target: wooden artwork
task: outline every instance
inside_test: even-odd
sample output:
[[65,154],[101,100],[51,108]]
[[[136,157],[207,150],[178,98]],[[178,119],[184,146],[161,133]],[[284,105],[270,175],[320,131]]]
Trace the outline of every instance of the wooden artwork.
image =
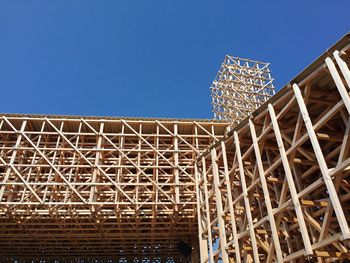
[[349,262],[350,254],[350,94],[350,36],[346,35],[283,88],[275,95],[268,64],[227,56],[211,88],[215,116],[217,120],[123,118],[4,114],[0,116],[0,262],[221,262],[225,263],[238,262]]

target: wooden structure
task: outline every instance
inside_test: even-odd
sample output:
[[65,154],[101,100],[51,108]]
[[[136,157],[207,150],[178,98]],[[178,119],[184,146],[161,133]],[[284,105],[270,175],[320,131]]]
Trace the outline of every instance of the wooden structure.
[[350,188],[350,71],[350,35],[346,35],[273,97],[273,87],[267,64],[228,57],[212,87],[216,117],[225,120],[148,119],[27,115],[5,114],[0,117],[0,261],[9,262],[110,262],[334,262],[349,262]]
[[258,108],[276,93],[273,85],[273,81],[269,67],[269,63],[240,58],[227,55],[222,64],[211,87],[212,107],[213,105],[214,118],[227,121],[233,127]]
[[337,43],[280,91],[269,101],[235,127],[221,140],[211,147],[197,159],[196,167],[199,233],[200,240],[201,262],[349,262],[350,216],[350,98],[349,94],[350,84],[350,39],[347,35]]
[[[110,262],[188,262],[188,257],[183,256],[191,252],[191,246],[197,247],[196,188],[194,173],[194,161],[198,155],[222,137],[226,129],[226,123],[216,121],[160,119],[127,119],[91,117],[19,115],[2,115],[0,120],[0,258],[11,262],[28,260],[64,262],[85,262],[104,258]],[[194,250],[193,257],[198,251]]]

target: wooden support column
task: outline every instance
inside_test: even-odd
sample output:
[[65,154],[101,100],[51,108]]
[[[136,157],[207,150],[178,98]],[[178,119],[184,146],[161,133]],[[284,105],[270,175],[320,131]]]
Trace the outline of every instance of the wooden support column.
[[209,197],[206,171],[206,164],[205,157],[202,157],[202,172],[204,188],[205,202],[205,207],[207,223],[207,231],[209,243],[209,261],[210,263],[214,263],[213,243],[211,242],[213,241],[212,236],[211,222],[210,215],[210,210]]
[[328,192],[336,215],[342,234],[342,239],[350,239],[350,233],[346,218],[340,202],[335,188],[328,170],[328,168],[320,146],[314,129],[310,118],[305,104],[301,94],[301,92],[297,84],[293,84],[293,88],[304,122],[314,151],[316,156],[317,161],[319,166]]
[[[135,196],[135,203],[136,203],[135,207],[135,211],[136,225],[137,225],[140,219],[139,216],[139,210],[140,206],[139,203],[141,203],[139,199],[140,195],[140,181],[141,173],[139,169],[136,173],[136,177]],[[142,142],[141,137],[139,137],[138,142],[137,161],[137,166],[140,167],[141,163],[141,156]],[[139,130],[138,132],[142,137],[142,125],[140,122],[139,126]]]
[[198,232],[199,249],[200,261],[202,263],[207,259],[208,255],[208,239],[204,237],[203,232],[203,220],[201,214],[201,205],[203,200],[201,199],[199,186],[200,176],[198,172],[198,167],[196,162],[195,167],[195,174],[196,184],[197,212]]
[[[120,184],[122,180],[123,172],[123,166],[122,168],[123,160],[123,155],[119,150],[118,155],[117,165],[118,165],[115,182],[116,184]],[[125,127],[124,123],[121,123],[121,132],[119,136],[119,143],[118,145],[120,149],[124,149],[125,135]],[[117,204],[117,209],[116,207],[117,213],[117,214],[119,217],[121,212],[120,209],[119,205],[120,195],[121,197],[120,191],[115,191],[115,196],[114,203]]]
[[228,263],[229,261],[226,246],[226,240],[225,223],[223,219],[224,214],[223,213],[222,200],[220,188],[220,183],[218,167],[217,162],[217,157],[216,150],[214,147],[211,151],[212,166],[214,187],[216,202],[217,218],[219,229],[219,238],[221,254],[222,259],[223,263]]
[[233,206],[232,193],[231,184],[230,180],[229,175],[227,160],[226,149],[225,142],[221,141],[222,156],[224,165],[225,181],[226,181],[227,193],[228,202],[230,214],[230,219],[232,230],[234,243],[235,253],[236,262],[240,263],[241,262],[240,249],[238,239],[236,223],[234,207]]
[[[152,233],[153,237],[155,235],[157,218],[158,214],[158,193],[157,189],[154,184],[152,187],[153,194],[152,199],[153,202],[152,207]],[[153,182],[154,180],[157,184],[158,183],[159,169],[158,170],[159,164],[159,158],[158,154],[155,150],[154,153],[154,163],[155,165],[153,169]],[[157,149],[159,149],[159,136],[160,124],[161,123],[157,122],[156,129],[156,133],[154,137],[154,142],[156,150]]]
[[249,232],[252,246],[253,252],[254,261],[258,263],[259,262],[260,262],[259,256],[256,239],[255,234],[253,221],[251,211],[250,203],[247,188],[242,158],[239,139],[237,132],[235,130],[234,135],[234,141],[235,145],[238,164],[239,168],[239,172],[240,176],[242,189],[245,208],[245,211],[248,223],[249,228]]
[[253,141],[253,145],[255,153],[258,171],[260,178],[260,182],[263,190],[265,202],[267,210],[270,226],[271,226],[272,238],[275,248],[277,259],[278,262],[282,262],[283,258],[277,231],[276,224],[273,212],[269,193],[267,184],[264,170],[260,153],[260,151],[256,135],[256,133],[254,125],[251,119],[249,119],[249,124],[251,135]]
[[272,125],[276,139],[283,165],[286,177],[291,195],[298,221],[305,248],[305,252],[307,256],[312,255],[313,253],[309,236],[307,230],[303,214],[297,194],[297,192],[292,175],[287,156],[284,146],[276,115],[273,106],[269,103],[268,108],[271,119]]
[[[101,154],[100,150],[102,143],[102,136],[104,125],[104,123],[102,123],[101,122],[97,141],[96,150],[96,154],[94,166],[92,176],[92,184],[93,184],[90,191],[89,202],[90,203],[96,201],[97,189],[96,185],[97,176],[99,173],[97,166],[99,165]],[[92,210],[95,211],[95,208],[92,204]]]
[[[48,188],[46,185],[44,192],[42,200],[45,201],[48,192]],[[36,160],[37,152],[34,152],[32,160],[31,165],[34,165]],[[27,178],[27,182],[28,181],[32,174],[33,168],[34,167],[30,167]],[[52,173],[52,169],[51,167],[46,183],[50,182]],[[38,137],[38,140],[36,146],[39,147],[42,138],[42,134]],[[45,129],[45,122],[42,122],[42,126],[40,131],[43,133]],[[60,140],[60,137],[57,137],[57,140],[55,144],[56,148],[58,148]],[[55,151],[52,157],[53,162],[55,162],[57,154]],[[65,198],[64,202],[66,202],[67,201],[68,189],[67,187],[65,194]],[[64,122],[61,122],[60,129],[60,131],[62,131],[64,124]],[[22,197],[22,201],[24,198],[25,191],[24,191]],[[45,154],[45,151],[42,152]],[[74,156],[73,154],[73,158],[74,160]]]
[[174,126],[174,168],[175,190],[175,199],[174,197],[175,203],[175,211],[178,211],[178,206],[180,203],[180,195],[179,182],[180,184],[179,175],[179,157],[178,138],[178,125],[175,121]]

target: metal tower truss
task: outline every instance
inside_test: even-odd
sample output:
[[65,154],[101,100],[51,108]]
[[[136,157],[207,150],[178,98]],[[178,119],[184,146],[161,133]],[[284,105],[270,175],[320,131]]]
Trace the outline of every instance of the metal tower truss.
[[337,44],[272,98],[269,103],[260,108],[238,126],[230,131],[224,139],[214,145],[198,158],[196,167],[199,233],[201,248],[201,262],[347,262],[350,257],[349,245],[350,235],[349,227],[350,223],[350,104],[349,37],[345,38]]
[[211,86],[212,105],[213,105],[214,118],[227,121],[233,126],[237,125],[241,121],[267,101],[271,97],[276,93],[273,85],[273,81],[269,67],[269,63],[265,63],[231,56],[227,55],[224,60],[216,77]]

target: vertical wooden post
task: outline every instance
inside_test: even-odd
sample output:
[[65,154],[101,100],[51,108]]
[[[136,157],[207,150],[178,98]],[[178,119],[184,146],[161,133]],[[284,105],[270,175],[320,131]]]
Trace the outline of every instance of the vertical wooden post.
[[230,180],[229,175],[227,160],[226,149],[225,142],[221,141],[222,156],[224,165],[224,171],[227,190],[227,195],[230,213],[230,221],[231,223],[234,242],[235,253],[236,257],[236,262],[239,263],[241,262],[240,249],[238,240],[236,223],[234,207],[233,206],[232,193],[231,184]]
[[214,147],[211,151],[212,167],[214,182],[214,189],[216,201],[217,218],[219,227],[219,238],[221,254],[222,259],[223,263],[227,263],[229,262],[226,247],[226,237],[225,224],[223,218],[224,213],[223,215],[222,199],[220,189],[220,182],[218,169],[216,149]]
[[[100,161],[101,154],[100,150],[102,142],[102,135],[104,127],[104,123],[101,123],[100,125],[99,134],[96,136],[98,137],[97,141],[96,150],[96,154],[92,176],[92,183],[95,184],[97,179],[97,175],[99,174],[98,168],[97,167]],[[97,189],[96,185],[92,185],[90,192],[89,201],[91,203],[95,201],[96,199]],[[93,205],[91,207],[93,212],[94,210],[95,212],[95,206]]]
[[174,124],[174,168],[175,188],[175,199],[174,197],[175,203],[175,210],[178,211],[178,205],[180,204],[180,200],[179,181],[180,183],[179,176],[179,158],[178,139],[178,126],[176,122]]
[[198,167],[196,163],[195,165],[195,175],[196,183],[197,211],[198,233],[199,249],[200,259],[201,263],[205,262],[208,256],[208,239],[203,237],[203,229],[201,213],[201,205],[203,200],[201,198],[199,186],[200,176],[198,172]]
[[234,135],[234,140],[236,151],[237,159],[239,167],[239,171],[240,175],[242,189],[244,202],[245,206],[245,211],[248,223],[251,242],[253,251],[254,261],[258,263],[259,262],[260,262],[258,250],[257,245],[254,228],[249,198],[247,188],[242,158],[239,139],[237,132],[235,130]]
[[202,156],[202,172],[204,188],[205,202],[205,206],[207,221],[207,230],[209,245],[209,261],[210,263],[214,263],[214,257],[212,239],[211,221],[210,216],[210,207],[209,200],[208,187],[206,175],[206,164],[205,157]]

